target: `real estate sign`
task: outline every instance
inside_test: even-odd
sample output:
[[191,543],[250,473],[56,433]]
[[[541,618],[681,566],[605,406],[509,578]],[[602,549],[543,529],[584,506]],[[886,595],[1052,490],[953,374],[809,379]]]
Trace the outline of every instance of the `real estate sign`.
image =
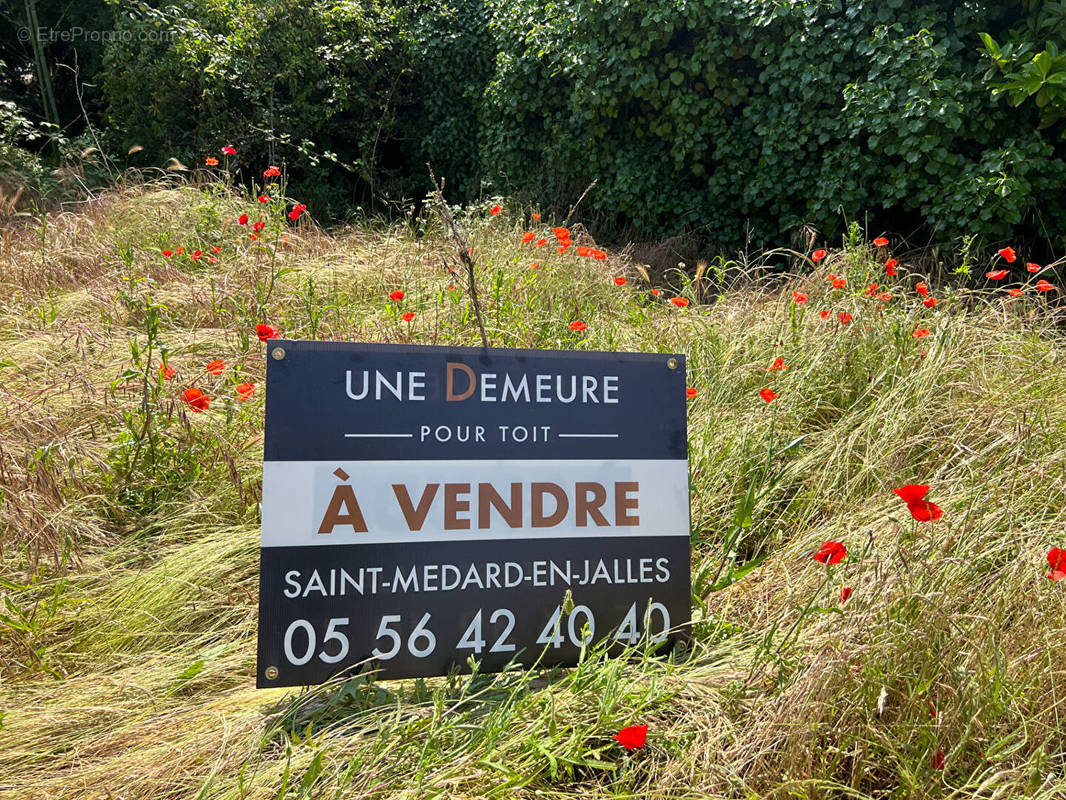
[[664,642],[690,619],[689,516],[684,357],[677,355],[432,347],[270,340],[267,377],[257,687],[311,684],[366,664],[387,678],[441,675],[475,657],[485,671],[500,670],[510,663],[574,664],[583,645],[606,637],[621,643]]

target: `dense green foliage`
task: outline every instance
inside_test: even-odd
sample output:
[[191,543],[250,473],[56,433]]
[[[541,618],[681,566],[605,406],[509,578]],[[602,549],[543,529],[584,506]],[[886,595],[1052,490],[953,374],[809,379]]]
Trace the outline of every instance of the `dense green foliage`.
[[195,166],[225,143],[237,146],[244,179],[256,176],[264,163],[297,163],[288,184],[322,218],[373,200],[417,200],[427,189],[426,161],[446,177],[452,198],[469,200],[498,191],[565,210],[594,178],[600,181],[587,206],[601,233],[628,231],[646,239],[686,231],[723,246],[780,243],[809,223],[830,237],[865,213],[874,227],[908,233],[926,227],[938,240],[977,232],[990,240],[1027,233],[1058,243],[1066,162],[1058,116],[1066,100],[1058,47],[1064,14],[1060,3],[977,0],[665,0],[528,0],[488,6],[481,0],[365,0],[327,4],[306,0],[272,2],[193,0],[178,7],[145,2],[106,5],[119,35],[91,45],[99,92],[87,98],[115,154],[143,146],[128,162],[134,166],[160,165],[172,156]]
[[425,162],[430,162],[438,175],[445,178],[450,198],[472,200],[481,192],[481,127],[478,122],[485,86],[494,68],[496,50],[487,26],[493,10],[484,0],[456,0],[446,3],[435,0],[410,0],[407,7],[411,20],[412,63],[416,64],[419,85],[417,105],[412,115],[405,121],[411,136],[407,152],[416,186],[424,186]]
[[398,188],[390,183],[400,159],[393,152],[399,135],[398,114],[410,101],[413,72],[406,62],[408,34],[390,7],[374,2],[324,4],[315,0],[285,0],[279,3],[194,1],[178,9],[156,10],[144,4],[119,16],[118,29],[129,33],[110,46],[105,59],[104,83],[111,137],[125,148],[136,144],[146,148],[145,158],[173,156],[201,163],[205,153],[216,156],[222,144],[235,145],[246,164],[301,162],[300,190],[323,209],[338,212],[361,198],[354,186],[373,194],[392,194]]
[[[543,176],[545,189],[571,191],[596,176],[603,180],[593,202],[649,230],[685,225],[727,242],[742,242],[750,224],[758,240],[770,242],[807,221],[827,232],[870,209],[898,229],[922,220],[947,235],[976,230],[995,238],[1037,207],[1055,218],[1063,211],[1057,190],[1066,170],[1053,145],[1018,115],[992,100],[981,78],[978,32],[1003,26],[1005,4],[935,2],[781,3],[740,0],[660,1],[635,5],[619,0],[581,0],[547,5],[531,0],[513,5],[496,20],[504,54],[488,94],[488,154],[510,175]],[[572,20],[567,31],[560,30],[559,19]]]
[[994,95],[1006,94],[1013,106],[1020,106],[1031,98],[1040,110],[1042,128],[1052,125],[1066,117],[1066,56],[1060,52],[1066,45],[1066,7],[1063,3],[1043,0],[1030,0],[1027,5],[1030,12],[1008,34],[1008,39],[1001,45],[987,32],[981,33],[987,56],[993,65],[985,77],[992,82]]

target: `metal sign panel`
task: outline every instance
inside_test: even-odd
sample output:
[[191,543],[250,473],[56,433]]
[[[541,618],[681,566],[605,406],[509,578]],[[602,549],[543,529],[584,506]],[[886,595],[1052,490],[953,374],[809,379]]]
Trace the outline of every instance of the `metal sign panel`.
[[488,672],[510,664],[573,665],[584,643],[608,637],[623,643],[666,640],[690,619],[689,514],[684,357],[680,355],[460,348],[271,340],[268,345],[263,491],[257,687],[317,684],[342,671],[369,665],[386,678],[442,675],[474,656]]

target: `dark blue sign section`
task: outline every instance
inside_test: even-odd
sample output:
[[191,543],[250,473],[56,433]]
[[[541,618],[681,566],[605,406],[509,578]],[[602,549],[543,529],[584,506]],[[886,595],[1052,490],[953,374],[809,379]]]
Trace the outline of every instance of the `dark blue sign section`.
[[265,460],[581,459],[682,459],[687,457],[684,355],[462,348],[270,340],[267,374]]
[[[500,671],[512,662],[526,667],[575,665],[583,643],[611,639],[616,647],[648,641],[666,646],[687,635],[690,613],[689,537],[580,538],[557,542],[538,540],[427,542],[415,549],[408,544],[389,544],[262,548],[257,677],[258,688],[316,684],[340,674],[378,668],[383,679],[438,676],[454,668],[469,672],[468,659],[475,658],[483,671]],[[572,610],[563,602],[567,590],[571,592]]]

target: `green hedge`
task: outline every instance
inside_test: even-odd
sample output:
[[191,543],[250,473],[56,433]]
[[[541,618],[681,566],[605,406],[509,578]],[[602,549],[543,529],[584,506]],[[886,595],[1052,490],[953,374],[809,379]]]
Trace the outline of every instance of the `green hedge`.
[[324,3],[319,0],[238,0],[224,3],[211,0],[191,0],[180,7],[156,9],[145,4],[124,6],[117,23],[125,34],[107,49],[104,77],[110,137],[117,147],[144,146],[143,163],[159,163],[171,156],[200,165],[223,144],[235,145],[246,174],[256,178],[267,161],[291,166],[290,185],[321,215],[339,215],[372,194],[384,196],[404,191],[409,165],[400,152],[403,132],[398,122],[414,101],[415,72],[409,62],[410,31],[403,14],[386,2]]
[[568,2],[517,1],[498,14],[494,24],[502,50],[483,111],[485,159],[510,177],[522,176],[538,194],[574,196],[591,178],[601,178],[591,204],[619,226],[631,220],[646,233],[694,230],[724,244],[739,246],[752,234],[758,244],[774,244],[807,221],[828,234],[870,211],[877,224],[907,229],[924,222],[944,237],[976,232],[999,238],[1039,210],[1051,219],[1062,219],[1062,186],[1066,170],[1056,138],[1037,132],[1034,118],[993,100],[984,82],[978,31],[1000,30],[1015,18],[1003,2],[776,2],[765,0],[572,0]]
[[[426,191],[426,160],[447,176],[454,200],[496,190],[564,210],[594,177],[601,181],[585,207],[604,232],[624,230],[649,238],[688,231],[725,247],[784,243],[808,222],[830,237],[867,213],[878,230],[912,231],[928,225],[938,240],[977,232],[993,240],[1024,229],[1057,238],[1066,168],[1060,132],[1041,128],[1035,104],[1016,108],[992,95],[980,32],[1004,41],[1032,13],[1017,3],[934,0],[523,0],[489,5],[481,0],[381,0],[325,4],[315,0],[237,1],[192,0],[178,8],[120,5],[119,25],[135,35],[108,46],[103,84],[114,146],[146,146],[143,159],[200,158],[228,141],[239,147],[249,169],[271,159],[289,162],[294,187],[318,215],[336,214],[370,196],[413,199]],[[171,44],[142,43],[142,31],[177,30]]]

